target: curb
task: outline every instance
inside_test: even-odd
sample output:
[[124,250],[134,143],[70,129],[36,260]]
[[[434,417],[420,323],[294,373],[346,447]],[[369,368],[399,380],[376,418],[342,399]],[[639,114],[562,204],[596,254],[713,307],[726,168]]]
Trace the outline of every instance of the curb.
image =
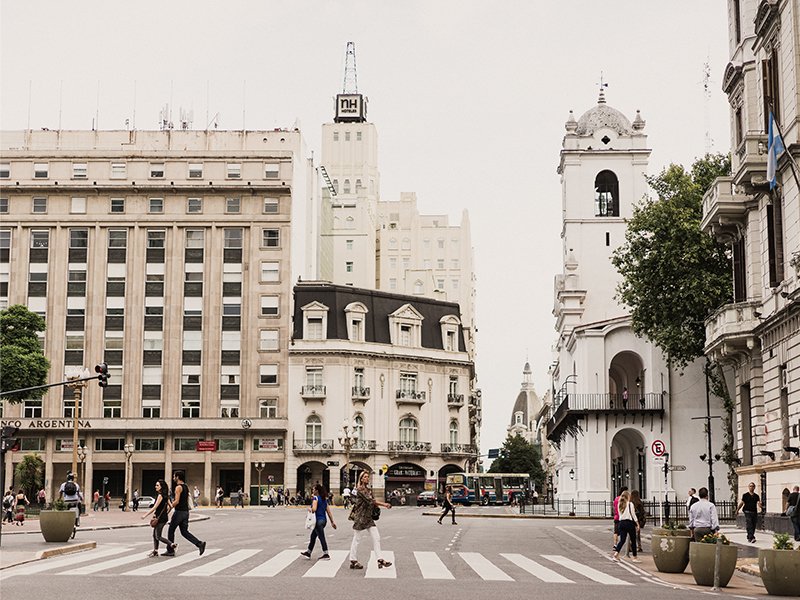
[[[149,522],[144,522],[142,523],[115,525],[106,525],[91,527],[79,527],[78,532],[100,531],[120,529],[145,527],[149,527]],[[41,530],[28,530],[24,531],[5,532],[6,535],[41,534]],[[204,515],[194,518],[190,518],[189,522],[191,523],[203,521],[211,519],[211,516]]]
[[93,541],[89,542],[84,542],[41,551],[35,554],[34,558],[29,559],[2,566],[0,566],[0,571],[16,567],[22,565],[35,562],[56,556],[64,555],[96,548],[96,542]]
[[[464,513],[457,513],[457,519],[465,518],[514,519],[551,519],[574,520],[597,520],[597,517],[569,516],[543,515],[513,514],[486,514]],[[424,516],[439,516],[441,512],[426,512],[421,513]]]

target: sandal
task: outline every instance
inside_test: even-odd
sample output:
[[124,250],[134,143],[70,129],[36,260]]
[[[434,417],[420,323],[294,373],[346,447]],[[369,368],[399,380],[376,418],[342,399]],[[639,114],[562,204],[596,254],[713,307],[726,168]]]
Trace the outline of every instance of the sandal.
[[386,561],[382,559],[378,559],[378,568],[380,569],[386,567],[391,567],[392,563],[388,561]]
[[159,554],[157,550],[153,550],[146,556],[149,557],[157,557]]
[[350,569],[363,569],[364,567],[357,561],[350,561]]

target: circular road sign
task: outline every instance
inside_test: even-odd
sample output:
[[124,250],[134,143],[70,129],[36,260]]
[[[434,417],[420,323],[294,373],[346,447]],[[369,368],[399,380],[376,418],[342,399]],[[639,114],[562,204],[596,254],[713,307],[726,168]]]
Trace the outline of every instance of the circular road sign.
[[663,456],[666,452],[666,447],[663,441],[660,440],[656,440],[652,443],[651,448],[654,456],[658,456],[659,457]]

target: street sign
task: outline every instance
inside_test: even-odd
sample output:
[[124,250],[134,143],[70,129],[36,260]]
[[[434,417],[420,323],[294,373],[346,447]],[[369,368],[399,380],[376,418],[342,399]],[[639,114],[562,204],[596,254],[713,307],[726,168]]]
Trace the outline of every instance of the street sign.
[[669,468],[670,471],[684,471],[686,470],[686,466],[682,465],[670,465]]
[[666,452],[666,446],[664,442],[660,440],[656,440],[652,442],[651,449],[654,456],[658,457],[662,457]]
[[656,464],[663,464],[666,462],[666,458],[663,456],[654,456],[653,459],[653,463]]
[[339,465],[339,461],[327,461],[327,466],[332,467],[338,467]]
[[498,448],[490,448],[488,451],[487,458],[491,459],[495,459],[499,457],[499,453],[500,449]]

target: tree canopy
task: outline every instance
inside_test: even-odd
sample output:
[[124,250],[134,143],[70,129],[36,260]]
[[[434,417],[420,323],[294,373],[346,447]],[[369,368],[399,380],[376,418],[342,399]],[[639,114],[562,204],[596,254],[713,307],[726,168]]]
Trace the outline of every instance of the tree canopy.
[[541,489],[545,476],[541,464],[541,454],[539,448],[519,435],[509,435],[501,448],[498,458],[494,460],[488,472],[493,473],[528,473],[537,488]]
[[673,164],[647,180],[658,198],[646,198],[635,207],[625,235],[625,243],[613,253],[612,262],[623,278],[617,289],[618,296],[631,310],[632,326],[635,333],[654,342],[676,366],[683,367],[703,354],[705,339],[704,319],[714,310],[732,299],[731,264],[726,247],[701,230],[703,196],[716,178],[730,174],[730,157],[716,153],[696,160],[688,173],[683,166]]
[[[13,305],[0,312],[0,387],[3,391],[45,385],[50,364],[44,355],[37,334],[46,330],[45,320],[37,314],[30,311],[24,305]],[[47,390],[42,390],[6,395],[2,398],[9,402],[17,403],[30,398],[41,398]]]

